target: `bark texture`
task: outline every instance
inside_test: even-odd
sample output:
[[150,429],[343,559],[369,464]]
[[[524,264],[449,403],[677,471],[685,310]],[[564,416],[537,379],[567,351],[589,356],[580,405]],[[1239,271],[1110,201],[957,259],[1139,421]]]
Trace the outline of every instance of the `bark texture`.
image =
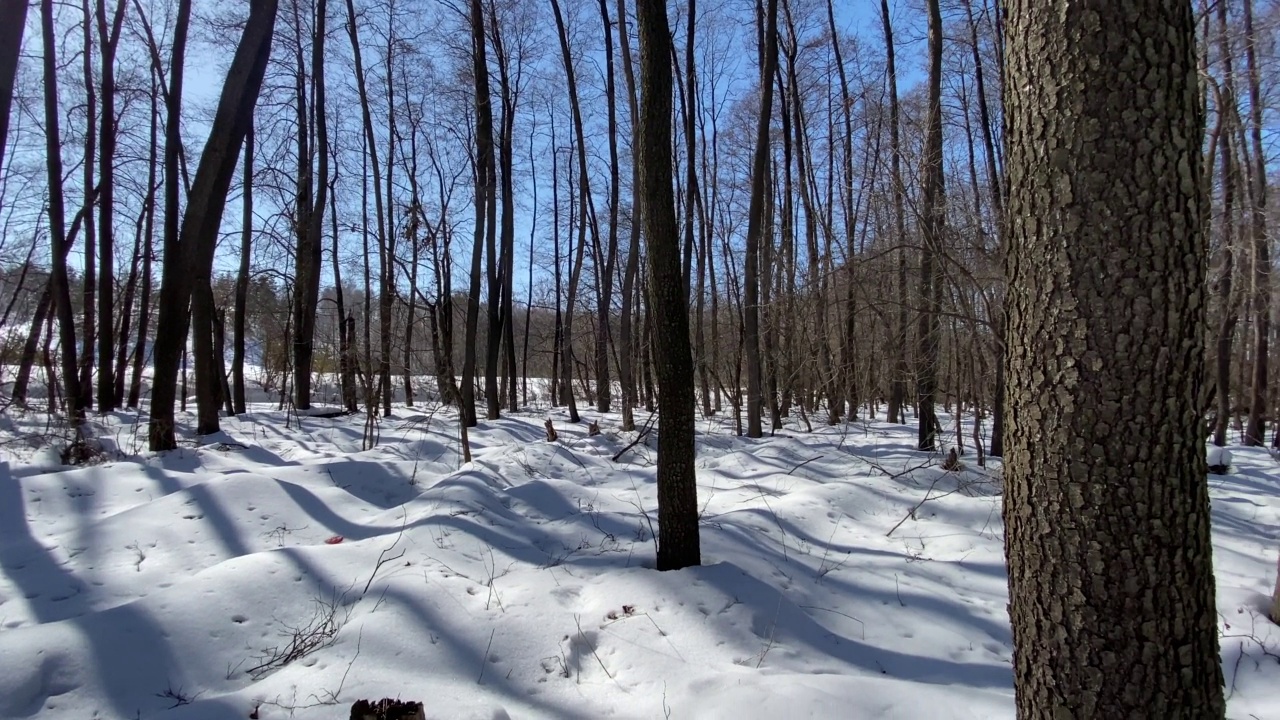
[[1225,713],[1216,629],[1201,395],[1204,380],[1205,299],[1200,142],[1203,134],[1196,66],[1194,16],[1186,0],[1057,0],[1051,9],[1031,0],[1011,0],[1007,5],[1007,104],[1009,195],[1008,375],[1004,513],[1013,629],[1016,702],[1019,718],[1220,718]]
[[679,236],[672,185],[672,81],[670,33],[664,0],[638,0],[637,9],[639,31],[642,100],[638,138],[650,287],[656,334],[664,340],[654,356],[660,416],[657,475],[659,509],[659,543],[656,566],[660,571],[700,565],[694,442],[694,375],[689,333],[688,304],[682,278]]

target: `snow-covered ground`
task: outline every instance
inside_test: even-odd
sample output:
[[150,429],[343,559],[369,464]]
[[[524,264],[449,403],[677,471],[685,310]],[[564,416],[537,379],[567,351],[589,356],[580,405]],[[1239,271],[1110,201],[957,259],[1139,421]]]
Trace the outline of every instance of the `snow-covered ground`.
[[[656,514],[653,437],[613,460],[637,435],[619,432],[617,416],[597,417],[604,433],[594,438],[553,411],[507,416],[470,432],[475,462],[462,465],[453,411],[402,407],[381,426],[378,447],[362,451],[363,418],[292,417],[260,404],[250,415],[224,421],[224,434],[161,456],[138,452],[146,429],[125,413],[94,421],[114,460],[79,469],[56,468],[56,455],[11,439],[0,448],[0,717],[153,718],[341,718],[355,699],[390,697],[422,701],[432,718],[1001,718],[1014,716],[998,466],[943,472],[940,457],[912,451],[915,429],[873,422],[786,432],[760,441],[735,437],[721,421],[700,423],[698,470],[703,567],[665,573],[653,571]],[[1211,477],[1223,664],[1234,718],[1280,718],[1280,631],[1263,616],[1280,543],[1280,465],[1261,449],[1234,448],[1232,474]],[[0,417],[0,431],[9,439],[43,428],[43,417]],[[554,420],[560,441],[547,443],[542,423]]]

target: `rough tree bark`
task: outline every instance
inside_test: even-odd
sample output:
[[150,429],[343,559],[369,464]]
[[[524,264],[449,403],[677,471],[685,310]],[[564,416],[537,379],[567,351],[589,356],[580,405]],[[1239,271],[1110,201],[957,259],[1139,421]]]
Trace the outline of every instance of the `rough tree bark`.
[[1224,703],[1217,639],[1201,397],[1204,374],[1205,310],[1201,117],[1192,8],[1186,0],[1093,0],[1057,3],[1053,12],[1036,0],[1006,2],[1009,255],[1005,525],[1013,631],[1016,704],[1019,718],[1151,717],[1222,718]]
[[659,529],[657,569],[671,570],[700,564],[694,436],[695,414],[692,353],[690,345],[687,295],[684,289],[672,181],[672,96],[671,39],[664,0],[637,0],[642,98],[638,133],[651,300],[658,331],[664,339],[662,350],[655,354],[660,419],[657,469]]

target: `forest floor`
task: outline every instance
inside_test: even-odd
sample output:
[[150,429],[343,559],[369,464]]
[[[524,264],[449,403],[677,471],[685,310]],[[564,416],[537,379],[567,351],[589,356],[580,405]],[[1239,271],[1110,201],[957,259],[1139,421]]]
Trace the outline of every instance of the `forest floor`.
[[[362,450],[363,416],[328,419],[286,415],[265,404],[223,423],[224,432],[160,455],[140,451],[146,426],[125,412],[93,420],[109,459],[86,468],[59,468],[54,451],[37,448],[46,420],[37,414],[0,416],[0,717],[131,718],[335,718],[358,698],[421,700],[431,718],[1010,718],[1014,716],[998,463],[944,473],[940,456],[913,451],[915,429],[872,421],[806,430],[793,422],[775,437],[748,441],[722,420],[700,422],[697,459],[703,566],[676,572],[655,572],[655,437],[648,436],[616,459],[638,434],[618,431],[619,417],[585,412],[603,431],[593,438],[555,409],[511,415],[471,430],[474,462],[463,464],[452,410],[396,407],[373,450]],[[1264,618],[1280,540],[1280,465],[1265,450],[1236,448],[1232,473],[1210,477],[1219,619],[1231,718],[1280,718],[1280,630]],[[550,416],[561,437],[547,443],[542,423]]]

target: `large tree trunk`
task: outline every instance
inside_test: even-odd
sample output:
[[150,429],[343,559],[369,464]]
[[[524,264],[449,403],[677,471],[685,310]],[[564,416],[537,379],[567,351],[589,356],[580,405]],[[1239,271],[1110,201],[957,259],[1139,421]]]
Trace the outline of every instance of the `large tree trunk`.
[[29,0],[0,0],[0,168],[4,167],[5,150],[21,46],[21,42],[25,26]]
[[[156,343],[156,386],[153,390],[153,410],[149,433],[152,451],[176,448],[172,390],[189,325],[195,330],[193,346],[196,368],[198,411],[197,433],[205,434],[218,431],[217,389],[220,385],[214,357],[212,294],[209,290],[216,239],[231,182],[245,136],[250,127],[269,55],[278,6],[277,0],[251,0],[249,17],[225,80],[208,140],[199,163],[182,220],[181,241],[167,248]],[[159,397],[160,390],[167,390],[165,398]],[[184,310],[190,304],[190,317]]]
[[662,0],[637,0],[640,48],[642,97],[639,136],[651,302],[664,343],[661,351],[655,354],[660,409],[659,444],[657,467],[659,529],[657,569],[671,570],[700,564],[694,436],[694,376],[689,334],[688,301],[683,282],[672,182],[671,153],[672,92],[671,43],[665,4]]
[[768,207],[766,195],[768,191],[767,175],[769,170],[769,134],[773,89],[773,80],[778,62],[777,31],[778,0],[768,0],[761,47],[762,62],[759,79],[761,96],[752,165],[752,175],[747,234],[744,281],[744,333],[747,380],[747,437],[762,438],[762,361],[760,349],[760,298],[761,275],[760,265],[761,245],[773,242],[766,234]]
[[1204,381],[1205,297],[1201,219],[1201,121],[1193,12],[1186,0],[1113,0],[1068,6],[1059,14],[1031,0],[1007,2],[1008,248],[1008,427],[1005,440],[1005,516],[1017,710],[1020,718],[1224,717],[1224,702],[1218,649],[1200,387]]

